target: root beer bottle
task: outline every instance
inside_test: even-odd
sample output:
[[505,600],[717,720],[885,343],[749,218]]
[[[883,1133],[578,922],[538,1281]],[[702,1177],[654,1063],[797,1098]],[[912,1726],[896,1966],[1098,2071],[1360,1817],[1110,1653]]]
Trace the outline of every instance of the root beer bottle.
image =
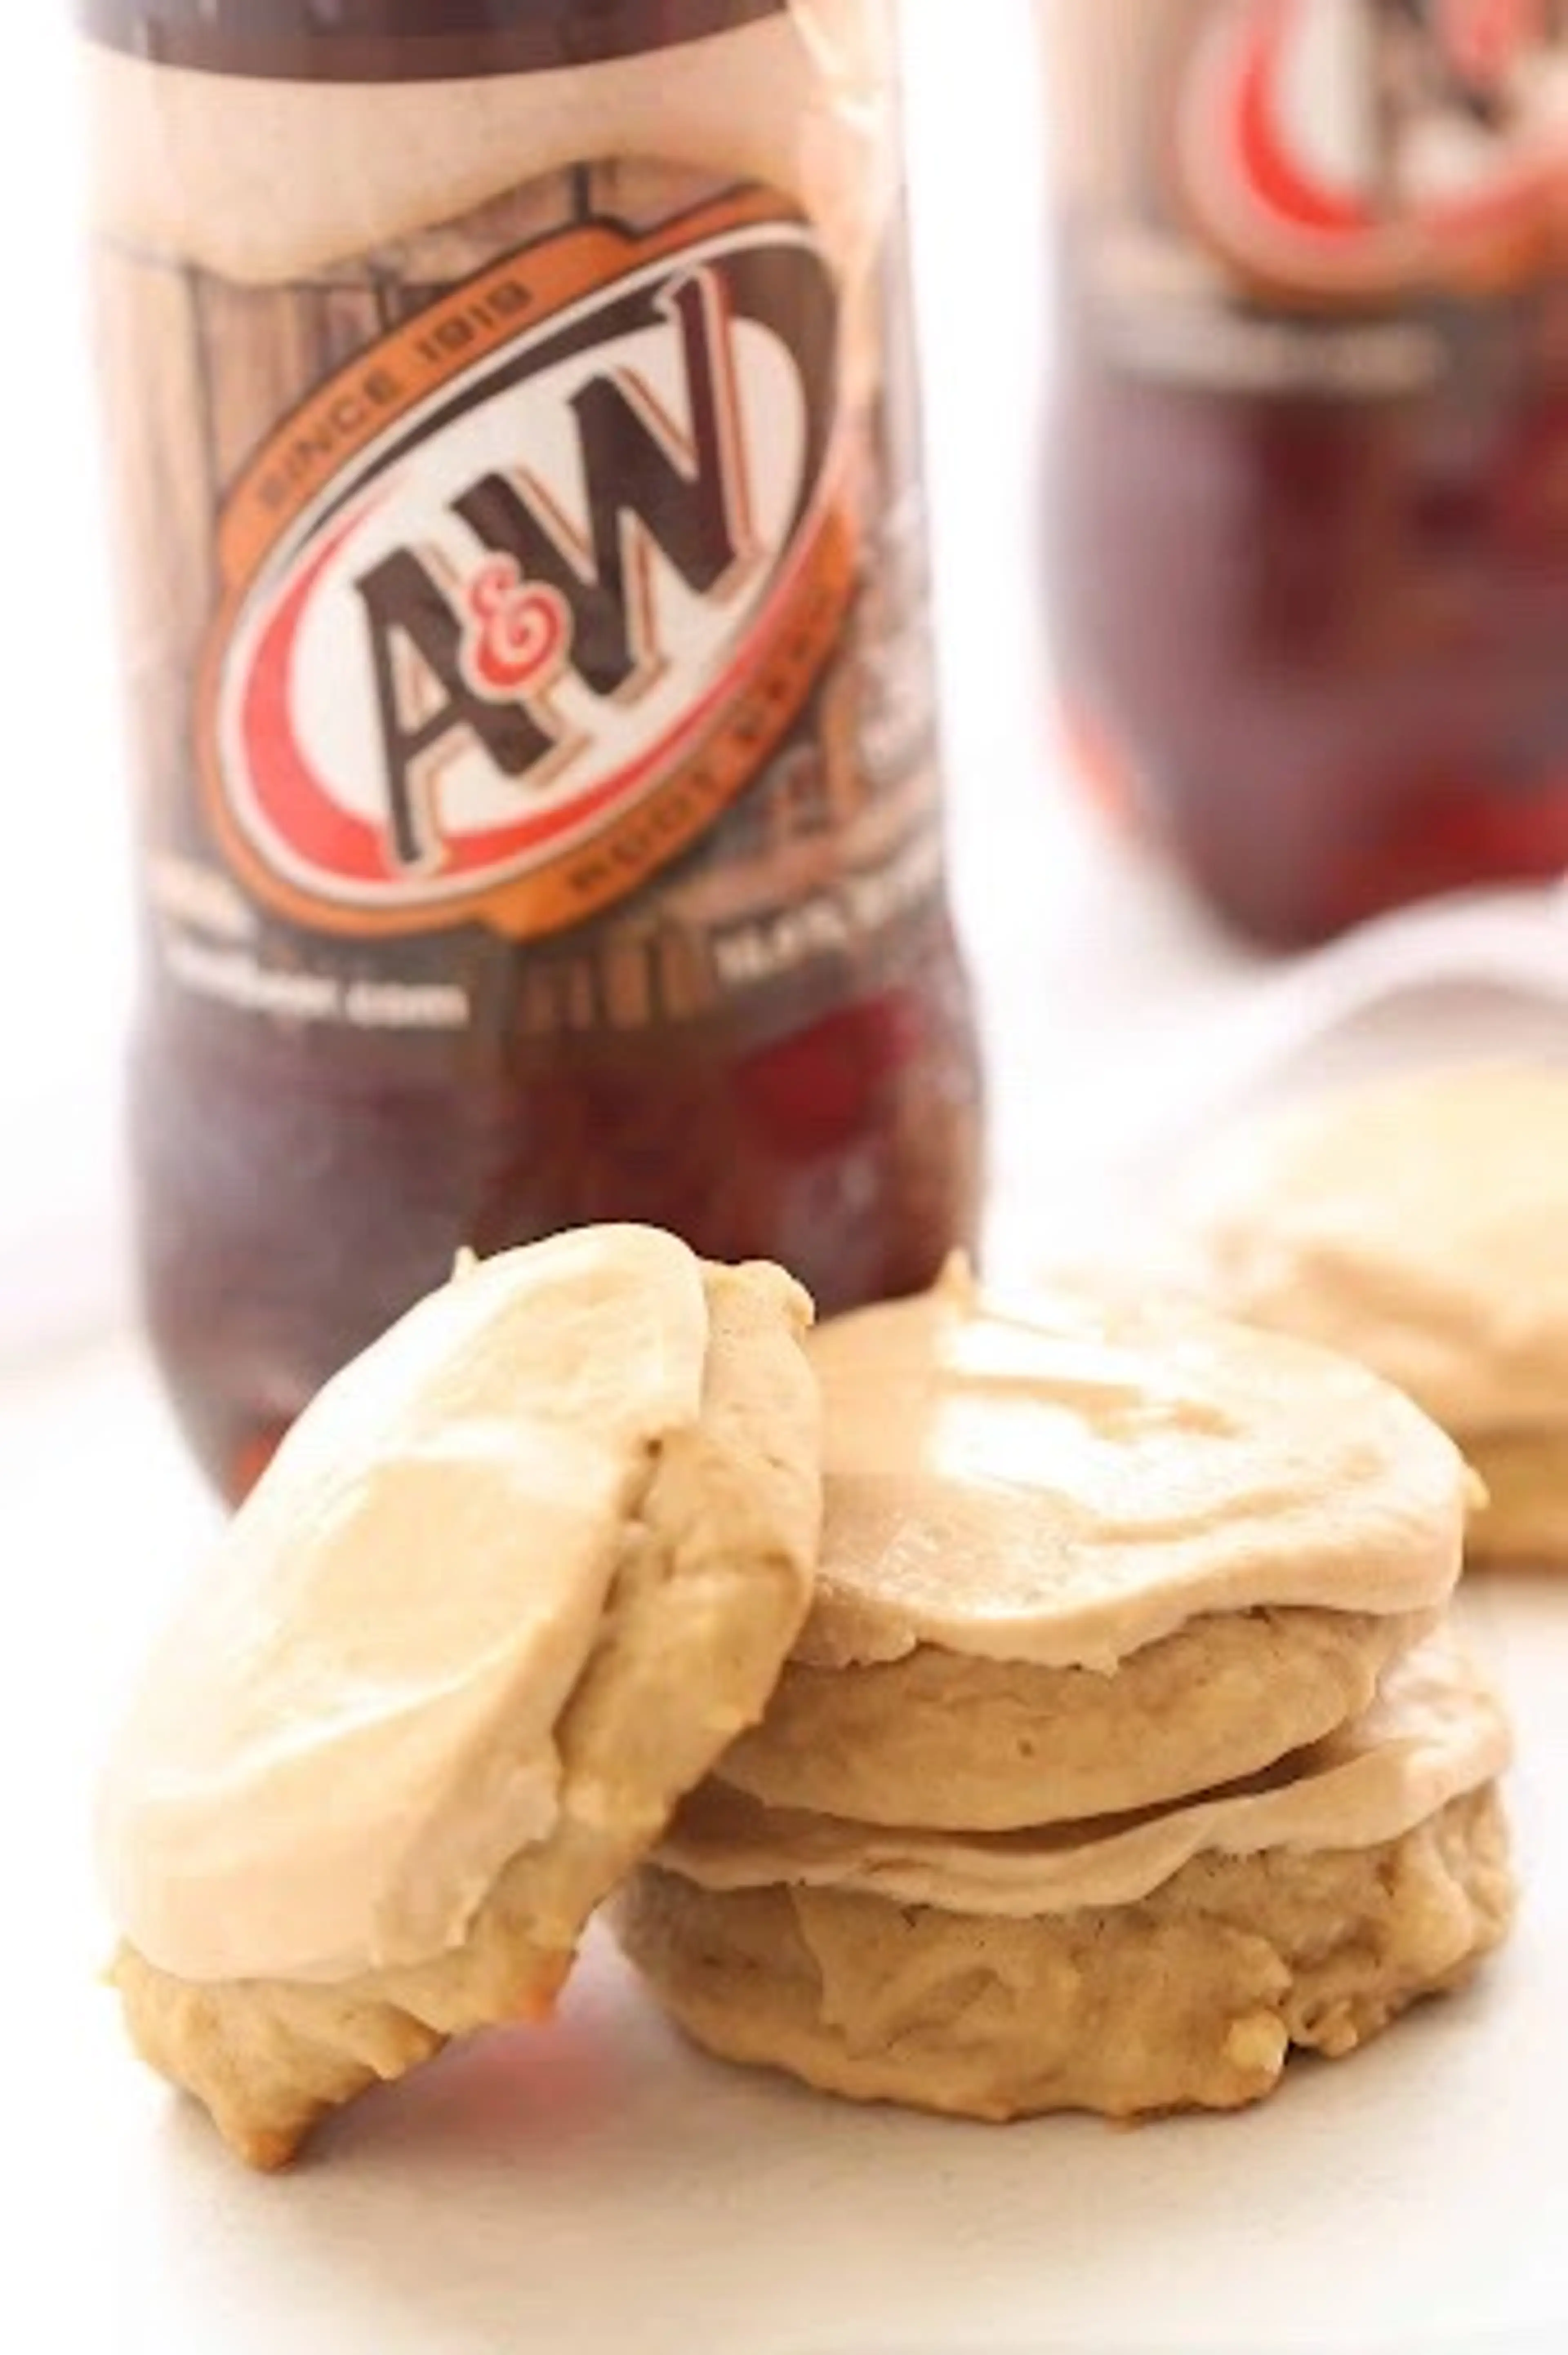
[[1071,724],[1097,786],[1167,842],[1213,901],[1252,933],[1281,945],[1312,942],[1392,904],[1461,884],[1553,875],[1568,864],[1568,10],[1559,0],[1040,0],[1057,122],[1062,272],[1052,532],[1055,652]]
[[782,1257],[830,1310],[922,1285],[974,1223],[979,1087],[970,1008],[946,901],[889,27],[881,0],[83,0],[98,169],[98,313],[123,564],[145,908],[144,980],[134,1051],[133,1123],[142,1273],[151,1337],[188,1433],[218,1483],[237,1497],[314,1388],[471,1246],[482,1252],[582,1220],[662,1222],[715,1257]]

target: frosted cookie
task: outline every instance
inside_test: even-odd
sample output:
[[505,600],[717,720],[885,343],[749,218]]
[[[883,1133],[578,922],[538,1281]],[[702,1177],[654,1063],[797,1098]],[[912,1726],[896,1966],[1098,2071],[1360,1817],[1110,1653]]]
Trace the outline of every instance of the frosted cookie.
[[706,1268],[673,1238],[644,1228],[589,1229],[475,1265],[416,1308],[323,1392],[286,1441],[156,1651],[108,1766],[100,1817],[104,1876],[124,1941],[114,1971],[133,2039],[147,2060],[203,2101],[234,2149],[259,2167],[282,2164],[321,2114],[429,2057],[448,2038],[547,2012],[588,1916],[734,1734],[758,1715],[809,1603],[820,1516],[818,1402],[802,1347],[810,1303],[776,1267]]
[[984,1830],[1036,1825],[1145,1806],[1247,1774],[1319,1738],[1367,1705],[1385,1665],[1431,1625],[1459,1571],[1467,1487],[1457,1450],[1409,1401],[1354,1364],[1180,1306],[1152,1308],[1075,1290],[1001,1302],[955,1263],[933,1294],[834,1320],[810,1345],[824,1398],[825,1519],[815,1604],[764,1721],[719,1762],[722,1779],[770,1802],[887,1823]]
[[1568,1255],[1560,1240],[1568,1219],[1568,1068],[1543,1065],[1440,1071],[1333,1092],[1252,1133],[1217,1156],[1199,1185],[1192,1217],[1198,1281],[1217,1304],[1238,1316],[1350,1352],[1405,1390],[1455,1436],[1492,1495],[1471,1532],[1471,1555],[1538,1556],[1568,1562]]
[[1459,1985],[1507,1932],[1514,1902],[1505,1826],[1495,1784],[1510,1755],[1507,1721],[1467,1663],[1440,1639],[1409,1656],[1364,1719],[1286,1767],[1188,1806],[1067,1830],[985,1838],[893,1831],[768,1810],[711,1785],[683,1809],[664,1846],[618,1902],[621,1943],[681,2027],[718,2055],[780,2068],[826,2090],[994,2120],[1074,2107],[1121,2117],[1182,2107],[1238,2107],[1274,2090],[1292,2048],[1346,2054],[1419,1998]]
[[793,1663],[785,1670],[760,1726],[722,1757],[714,1773],[729,1785],[779,1806],[832,1811],[869,1822],[989,1832],[1072,1820],[1179,1797],[1245,1774],[1316,1741],[1370,1704],[1384,1667],[1433,1625],[1430,1614],[1384,1615],[1302,1608],[1208,1614],[1127,1657],[1114,1672],[971,1658],[924,1644],[898,1661],[836,1670]]

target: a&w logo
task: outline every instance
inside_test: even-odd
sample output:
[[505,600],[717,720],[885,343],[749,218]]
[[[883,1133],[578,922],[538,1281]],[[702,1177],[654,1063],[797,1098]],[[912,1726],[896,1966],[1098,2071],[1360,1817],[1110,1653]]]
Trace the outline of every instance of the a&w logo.
[[1568,199],[1568,8],[1563,0],[1220,0],[1206,12],[1181,87],[1174,145],[1179,202],[1187,218],[1244,278],[1266,289],[1330,303],[1387,298],[1423,285],[1488,286],[1536,269],[1562,237]]
[[202,687],[207,778],[227,848],[255,890],[302,922],[341,931],[414,930],[480,916],[517,936],[559,930],[627,892],[698,837],[747,784],[798,713],[839,630],[853,585],[853,549],[836,492],[837,314],[833,284],[809,227],[754,194],[696,213],[650,240],[595,225],[513,255],[418,315],[315,393],[255,457],[227,506],[220,542],[229,587]]

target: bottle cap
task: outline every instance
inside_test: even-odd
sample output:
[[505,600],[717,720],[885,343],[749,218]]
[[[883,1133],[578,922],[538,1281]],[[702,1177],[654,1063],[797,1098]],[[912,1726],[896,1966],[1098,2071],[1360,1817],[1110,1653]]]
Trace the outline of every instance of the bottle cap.
[[276,79],[373,81],[440,79],[596,64],[728,31],[779,11],[788,0],[78,0],[78,23],[90,38],[157,64],[187,69]]

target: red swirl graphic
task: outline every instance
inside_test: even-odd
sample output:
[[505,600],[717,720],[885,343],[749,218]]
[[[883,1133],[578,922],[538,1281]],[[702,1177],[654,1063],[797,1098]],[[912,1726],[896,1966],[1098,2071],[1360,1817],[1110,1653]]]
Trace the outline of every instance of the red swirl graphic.
[[469,683],[477,693],[498,701],[540,693],[561,670],[570,648],[572,631],[571,613],[561,592],[547,583],[524,582],[515,559],[500,553],[482,564],[470,581],[463,596],[470,620],[461,659]]

